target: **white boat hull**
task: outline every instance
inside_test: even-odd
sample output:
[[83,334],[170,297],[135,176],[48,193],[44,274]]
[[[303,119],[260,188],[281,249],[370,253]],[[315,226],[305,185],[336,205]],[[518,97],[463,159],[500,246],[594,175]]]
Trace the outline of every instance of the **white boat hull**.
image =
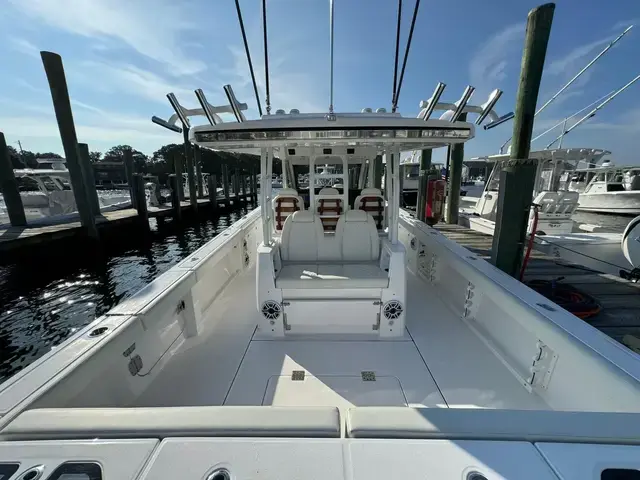
[[609,192],[588,194],[580,193],[579,198],[579,206],[576,210],[599,213],[606,213],[626,215],[640,215],[640,191],[623,191],[619,192]]

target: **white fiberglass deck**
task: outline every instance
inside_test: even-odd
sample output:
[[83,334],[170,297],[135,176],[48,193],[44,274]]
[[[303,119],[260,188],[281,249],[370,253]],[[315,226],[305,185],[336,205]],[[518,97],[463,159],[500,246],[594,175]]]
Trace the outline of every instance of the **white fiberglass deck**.
[[209,330],[183,343],[160,375],[136,401],[134,406],[209,405],[328,405],[343,408],[354,406],[409,406],[520,409],[550,409],[538,395],[529,393],[474,333],[433,294],[427,283],[407,272],[407,330],[402,338],[387,341],[345,337],[268,339],[256,329],[259,318],[255,306],[255,272],[253,268],[235,279],[216,302],[216,308],[202,324]]

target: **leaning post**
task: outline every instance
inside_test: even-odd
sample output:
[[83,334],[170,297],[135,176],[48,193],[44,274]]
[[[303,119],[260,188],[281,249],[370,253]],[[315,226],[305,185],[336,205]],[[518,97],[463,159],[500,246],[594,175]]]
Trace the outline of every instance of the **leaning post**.
[[536,167],[529,159],[531,139],[535,112],[554,12],[555,4],[550,3],[535,8],[529,12],[516,104],[511,152],[507,166],[501,171],[496,223],[492,248],[492,262],[496,267],[513,276],[517,275],[520,269],[527,231],[527,226],[535,180]]
[[0,190],[3,196],[9,217],[12,226],[26,226],[27,224],[23,203],[19,191],[17,182],[13,171],[13,167],[4,135],[1,131],[0,133]]
[[61,57],[55,53],[42,51],[41,56],[51,93],[58,126],[65,155],[66,164],[68,169],[75,200],[82,225],[87,231],[90,237],[98,238],[98,233],[88,197],[85,185],[77,149],[78,144],[67,85]]

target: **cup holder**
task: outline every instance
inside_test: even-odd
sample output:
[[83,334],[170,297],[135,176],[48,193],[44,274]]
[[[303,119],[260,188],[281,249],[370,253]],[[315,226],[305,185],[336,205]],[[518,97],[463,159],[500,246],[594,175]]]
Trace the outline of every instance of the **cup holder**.
[[98,337],[105,334],[109,329],[109,328],[104,326],[102,327],[98,327],[92,330],[89,334],[89,336],[93,338]]
[[206,477],[206,480],[231,480],[231,477],[230,472],[226,469],[224,468],[220,468],[215,470],[210,474]]

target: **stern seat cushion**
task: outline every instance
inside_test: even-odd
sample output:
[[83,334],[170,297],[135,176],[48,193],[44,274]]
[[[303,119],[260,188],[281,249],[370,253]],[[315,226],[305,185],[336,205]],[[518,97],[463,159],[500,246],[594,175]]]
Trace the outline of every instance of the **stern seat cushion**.
[[340,264],[324,264],[291,264],[283,266],[276,279],[275,284],[277,288],[288,289],[315,289],[370,288],[388,288],[389,280],[387,272],[380,269],[376,263]]

